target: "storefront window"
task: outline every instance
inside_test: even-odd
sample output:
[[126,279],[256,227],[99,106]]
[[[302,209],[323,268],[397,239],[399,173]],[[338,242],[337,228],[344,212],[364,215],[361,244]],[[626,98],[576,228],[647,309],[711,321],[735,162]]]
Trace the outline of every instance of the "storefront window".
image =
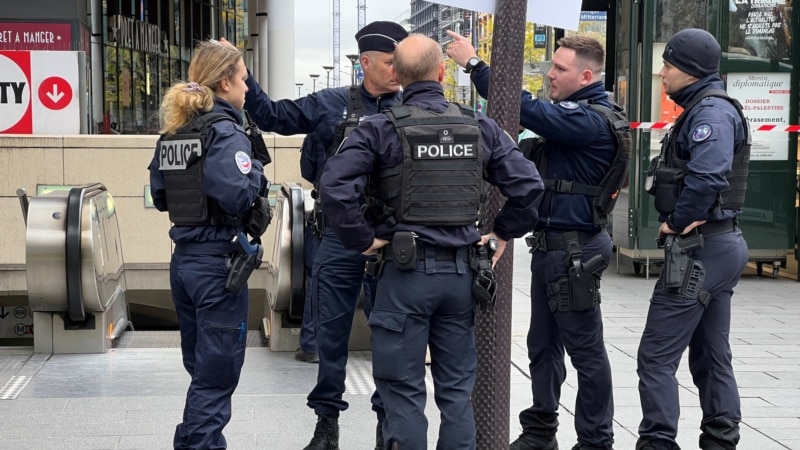
[[173,83],[187,80],[189,63],[194,45],[199,41],[213,37],[224,36],[243,50],[247,36],[245,0],[227,0],[223,2],[204,0],[105,0],[103,4],[103,26],[105,34],[103,119],[98,121],[99,132],[125,134],[157,133],[160,126],[158,112],[162,97]]
[[685,28],[699,28],[709,30],[710,24],[714,23],[715,17],[714,11],[716,10],[718,1],[712,0],[658,0],[656,4],[656,17],[654,42],[661,42],[666,43],[672,35]]
[[791,15],[792,11],[791,0],[779,1],[759,0],[731,0],[730,5],[729,36],[729,52],[741,54],[771,60],[788,60],[791,55],[792,30],[791,25]]

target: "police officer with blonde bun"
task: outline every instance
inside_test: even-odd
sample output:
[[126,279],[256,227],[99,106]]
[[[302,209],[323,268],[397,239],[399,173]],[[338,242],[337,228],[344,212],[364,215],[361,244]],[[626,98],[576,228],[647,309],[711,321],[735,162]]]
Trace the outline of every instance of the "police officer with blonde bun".
[[[392,72],[403,87],[403,104],[365,119],[343,144],[338,154],[329,160],[321,180],[323,206],[332,227],[347,248],[368,255],[380,252],[383,262],[375,269],[378,276],[376,299],[369,321],[372,334],[374,381],[386,407],[383,434],[385,449],[427,449],[425,366],[426,346],[430,347],[436,403],[442,415],[437,449],[467,450],[475,448],[475,423],[470,399],[476,376],[473,281],[476,274],[476,255],[489,256],[477,244],[485,244],[494,236],[498,243],[494,260],[501,256],[508,240],[522,236],[535,226],[543,185],[535,166],[520,154],[514,141],[495,122],[472,109],[446,102],[441,84],[445,71],[441,45],[422,35],[412,34],[396,47]],[[485,195],[484,180],[498,187],[507,200],[494,221],[491,233],[481,237],[475,223]],[[482,259],[488,268],[492,262]]]
[[188,70],[190,83],[178,82],[169,89],[161,103],[162,133],[149,168],[151,193],[154,205],[159,211],[167,211],[173,225],[168,233],[175,246],[170,263],[170,286],[180,332],[183,365],[191,378],[181,423],[176,427],[173,444],[175,449],[225,449],[227,443],[222,431],[231,418],[231,398],[238,383],[245,355],[249,302],[246,279],[253,268],[242,276],[245,284],[237,290],[227,284],[234,266],[228,267],[238,249],[231,241],[245,231],[255,238],[260,237],[268,223],[268,204],[265,197],[269,184],[262,172],[270,156],[255,150],[242,126],[241,110],[245,102],[247,72],[241,54],[237,49],[208,41],[198,43]]
[[732,365],[732,355],[729,342],[732,294],[748,259],[748,249],[737,222],[745,199],[750,149],[749,129],[738,102],[727,95],[719,73],[721,49],[713,35],[702,29],[684,29],[670,38],[662,55],[664,65],[659,72],[666,94],[684,109],[663,141],[661,154],[651,162],[648,176],[654,183],[647,188],[654,196],[660,222],[659,235],[665,246],[665,265],[652,294],[647,320],[638,351],[639,391],[643,415],[636,450],[672,450],[680,448],[676,442],[680,410],[677,371],[683,352],[689,348],[689,369],[698,392],[702,412],[699,445],[703,450],[734,450],[739,442],[740,401]]

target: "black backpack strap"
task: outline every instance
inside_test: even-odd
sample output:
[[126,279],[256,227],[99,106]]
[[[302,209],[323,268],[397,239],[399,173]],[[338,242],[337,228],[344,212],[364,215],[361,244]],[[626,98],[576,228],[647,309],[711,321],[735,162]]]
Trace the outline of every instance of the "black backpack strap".
[[366,114],[366,110],[363,105],[363,103],[360,86],[352,86],[348,89],[347,108],[347,120],[353,119],[358,120],[362,116]]

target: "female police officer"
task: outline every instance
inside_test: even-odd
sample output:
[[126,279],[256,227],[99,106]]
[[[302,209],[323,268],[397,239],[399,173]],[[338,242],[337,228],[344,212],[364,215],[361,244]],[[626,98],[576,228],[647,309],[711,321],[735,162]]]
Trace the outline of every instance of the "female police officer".
[[227,259],[235,251],[231,240],[243,229],[242,220],[267,184],[260,161],[251,159],[251,145],[240,123],[248,75],[241,55],[236,49],[213,42],[201,42],[196,49],[189,68],[190,83],[181,82],[172,86],[163,99],[161,108],[163,127],[153,160],[149,166],[153,201],[159,211],[168,211],[173,226],[169,234],[175,245],[170,267],[170,285],[180,328],[183,363],[191,378],[182,421],[175,429],[174,448],[209,449],[227,448],[222,430],[231,418],[231,396],[238,382],[244,359],[248,309],[248,289],[235,293],[226,290]]

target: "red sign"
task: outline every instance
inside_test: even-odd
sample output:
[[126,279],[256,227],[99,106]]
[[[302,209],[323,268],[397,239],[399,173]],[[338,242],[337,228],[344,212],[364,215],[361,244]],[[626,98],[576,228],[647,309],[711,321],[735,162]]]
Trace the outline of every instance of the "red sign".
[[31,71],[31,62],[29,52],[0,52],[0,112],[0,133],[31,134],[33,129],[32,106],[30,99]]
[[42,81],[38,89],[39,98],[43,106],[51,110],[60,110],[69,105],[72,100],[72,89],[69,83],[63,78],[56,76],[52,76]]
[[73,50],[72,25],[68,23],[54,23],[44,22],[40,23],[22,22],[0,22],[0,50]]

